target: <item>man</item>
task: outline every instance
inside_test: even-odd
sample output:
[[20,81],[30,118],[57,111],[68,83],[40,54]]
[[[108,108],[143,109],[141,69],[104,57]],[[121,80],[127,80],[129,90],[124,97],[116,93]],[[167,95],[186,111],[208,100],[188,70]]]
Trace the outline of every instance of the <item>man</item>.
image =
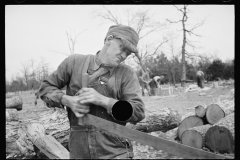
[[204,78],[204,74],[201,70],[200,68],[199,68],[196,74],[197,78],[197,81],[198,87],[203,88],[204,88],[203,84]]
[[159,95],[159,90],[158,90],[160,87],[161,80],[165,77],[163,76],[154,76],[152,80],[151,80],[149,84],[150,88],[151,95]]
[[[106,159],[125,158],[133,158],[133,149],[131,144],[132,143],[123,138],[90,125],[86,125],[84,126],[78,125],[78,119],[88,113],[125,126],[127,122],[135,124],[145,118],[144,109],[144,104],[142,100],[139,82],[135,72],[128,66],[124,64],[120,64],[132,53],[137,53],[137,45],[139,37],[135,30],[130,27],[122,25],[115,25],[110,27],[104,41],[104,47],[95,55],[88,55],[74,54],[65,59],[59,66],[56,71],[51,74],[48,78],[43,81],[39,90],[40,97],[46,102],[49,107],[61,107],[66,106],[70,123],[70,133],[68,146],[70,153],[70,158],[79,159],[102,158]],[[83,88],[81,83],[83,73],[88,73],[88,87]],[[62,93],[60,89],[67,85],[66,94]],[[74,94],[80,94],[77,96]]]

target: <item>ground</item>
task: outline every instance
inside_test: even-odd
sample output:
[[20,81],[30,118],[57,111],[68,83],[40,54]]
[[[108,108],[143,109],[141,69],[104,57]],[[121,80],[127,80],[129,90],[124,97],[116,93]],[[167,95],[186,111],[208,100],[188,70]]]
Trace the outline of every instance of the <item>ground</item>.
[[[194,111],[194,108],[198,105],[207,105],[212,103],[213,98],[220,96],[218,95],[223,95],[229,92],[235,86],[231,85],[230,85],[223,87],[216,88],[211,88],[212,86],[211,85],[207,85],[205,86],[210,88],[209,90],[203,91],[200,93],[205,93],[204,95],[200,95],[199,91],[183,92],[175,92],[173,95],[169,96],[144,96],[143,99],[147,110],[153,110],[157,111],[158,109],[162,109],[166,107],[177,110],[181,115],[183,115],[191,111]],[[23,109],[22,111],[18,111],[18,114],[19,118],[32,118],[36,116],[33,111],[42,110],[46,107],[43,102],[42,100],[38,99],[38,103],[36,107],[35,107],[34,103],[35,99],[34,95],[34,91],[27,91],[29,92],[24,92],[20,94],[22,96],[23,102]],[[139,146],[139,147],[134,149],[134,155],[135,155],[134,159],[156,158],[160,159],[171,158],[178,158],[174,156],[166,154],[165,152],[160,151],[156,151],[148,147]]]

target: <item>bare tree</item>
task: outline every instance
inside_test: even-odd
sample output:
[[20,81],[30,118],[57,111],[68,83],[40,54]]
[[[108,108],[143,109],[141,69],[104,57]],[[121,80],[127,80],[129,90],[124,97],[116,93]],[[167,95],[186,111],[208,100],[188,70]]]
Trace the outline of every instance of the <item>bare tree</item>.
[[[205,19],[201,21],[201,22],[194,25],[191,29],[187,29],[186,27],[186,23],[188,19],[188,15],[189,11],[187,7],[188,7],[188,5],[184,5],[183,8],[178,8],[178,7],[174,5],[175,8],[182,13],[182,19],[181,19],[177,21],[172,21],[167,19],[168,22],[173,23],[182,23],[183,38],[182,51],[182,80],[186,80],[186,55],[187,57],[194,56],[198,56],[193,54],[192,54],[187,51],[186,49],[186,45],[190,46],[191,47],[195,48],[195,47],[187,37],[187,34],[189,34],[189,36],[194,35],[198,37],[200,37],[201,36],[193,32],[196,29],[204,24],[205,20]],[[182,81],[181,86],[184,86],[184,81]]]
[[[133,12],[127,9],[123,12],[126,14],[125,19],[125,20],[120,16],[117,13],[117,11],[110,11],[107,7],[103,6],[104,11],[98,12],[100,11],[95,11],[95,18],[99,17],[115,24],[124,24],[130,26],[135,29],[139,36],[139,42],[144,38],[151,34],[164,28],[165,24],[153,21],[151,20],[152,14],[151,16],[148,9],[143,10],[139,10],[135,12]],[[129,56],[129,58],[133,58],[140,66],[141,68],[145,70],[143,66],[143,62],[147,57],[152,56],[157,54],[161,46],[168,41],[165,37],[163,40],[156,43],[158,43],[156,46],[151,52],[148,48],[153,48],[155,47],[149,47],[150,45],[149,44],[145,44],[143,48],[139,48],[139,53],[135,54],[136,55]],[[135,57],[136,58],[138,59],[136,61]]]
[[29,83],[28,79],[29,81],[30,72],[29,68],[30,66],[28,62],[24,62],[20,63],[22,64],[22,70],[21,71],[23,75],[24,80],[27,86],[27,91],[29,87],[28,83],[29,85],[28,81]]
[[174,85],[176,84],[176,80],[175,73],[176,66],[175,64],[176,58],[178,58],[180,54],[179,53],[180,48],[176,47],[176,43],[177,41],[178,35],[176,34],[172,31],[168,32],[167,34],[169,41],[167,43],[168,49],[170,53],[171,57],[170,55],[170,61],[169,65],[171,77],[172,77],[172,81]]
[[61,52],[57,51],[49,50],[53,52],[62,54],[68,56],[72,54],[74,54],[75,50],[75,48],[77,41],[78,36],[83,33],[83,32],[87,30],[87,29],[84,30],[76,34],[74,33],[73,35],[71,31],[72,30],[68,31],[66,29],[66,33],[68,45],[69,51],[70,53]]

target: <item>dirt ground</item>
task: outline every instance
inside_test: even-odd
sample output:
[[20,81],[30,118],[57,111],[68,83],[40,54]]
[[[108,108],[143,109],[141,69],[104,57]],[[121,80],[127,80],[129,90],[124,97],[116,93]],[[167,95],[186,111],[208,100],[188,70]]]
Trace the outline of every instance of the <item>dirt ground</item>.
[[[211,89],[204,91],[200,92],[205,94],[201,96],[199,91],[185,92],[175,92],[173,95],[169,96],[144,96],[143,99],[147,110],[152,110],[157,112],[160,109],[162,109],[166,107],[177,110],[181,115],[183,115],[189,112],[194,111],[194,108],[198,105],[203,105],[205,106],[212,103],[213,98],[215,98],[221,95],[223,95],[227,93],[232,89],[235,87],[233,85],[223,86],[225,87],[219,86],[219,88],[211,88],[212,86],[211,85],[207,85],[206,87],[210,87]],[[34,104],[35,99],[34,95],[34,91],[27,91],[29,92],[24,92],[20,93],[21,96],[23,100],[23,110],[19,111],[18,112],[18,117],[21,119],[30,119],[37,115],[33,112],[36,111],[47,109],[42,100],[40,99],[37,100],[38,103],[36,107]],[[147,158],[154,159],[158,158],[159,159],[171,158],[171,159],[175,158],[179,158],[161,151],[156,151],[148,147],[139,146],[134,148],[134,159],[143,159]],[[137,145],[136,143],[135,146]]]

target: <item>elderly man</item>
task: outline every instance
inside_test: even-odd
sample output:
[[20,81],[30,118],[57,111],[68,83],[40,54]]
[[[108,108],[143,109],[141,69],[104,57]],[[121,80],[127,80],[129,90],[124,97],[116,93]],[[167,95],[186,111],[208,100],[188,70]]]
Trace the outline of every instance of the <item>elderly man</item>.
[[[137,46],[139,37],[135,30],[128,26],[120,25],[115,25],[110,27],[106,35],[103,48],[94,55],[90,55],[74,54],[65,59],[53,73],[46,79],[42,83],[39,92],[41,99],[45,101],[49,107],[61,107],[66,106],[70,123],[70,133],[68,146],[70,153],[70,158],[79,159],[104,158],[104,159],[127,158],[133,158],[133,149],[131,144],[128,140],[90,125],[78,125],[78,119],[88,113],[125,126],[127,122],[135,124],[145,118],[144,109],[144,104],[141,95],[140,86],[136,74],[132,68],[122,63],[131,53],[137,53]],[[82,82],[83,73],[88,73],[88,87],[82,87],[81,80]],[[66,95],[60,89],[66,85],[67,86]]]

